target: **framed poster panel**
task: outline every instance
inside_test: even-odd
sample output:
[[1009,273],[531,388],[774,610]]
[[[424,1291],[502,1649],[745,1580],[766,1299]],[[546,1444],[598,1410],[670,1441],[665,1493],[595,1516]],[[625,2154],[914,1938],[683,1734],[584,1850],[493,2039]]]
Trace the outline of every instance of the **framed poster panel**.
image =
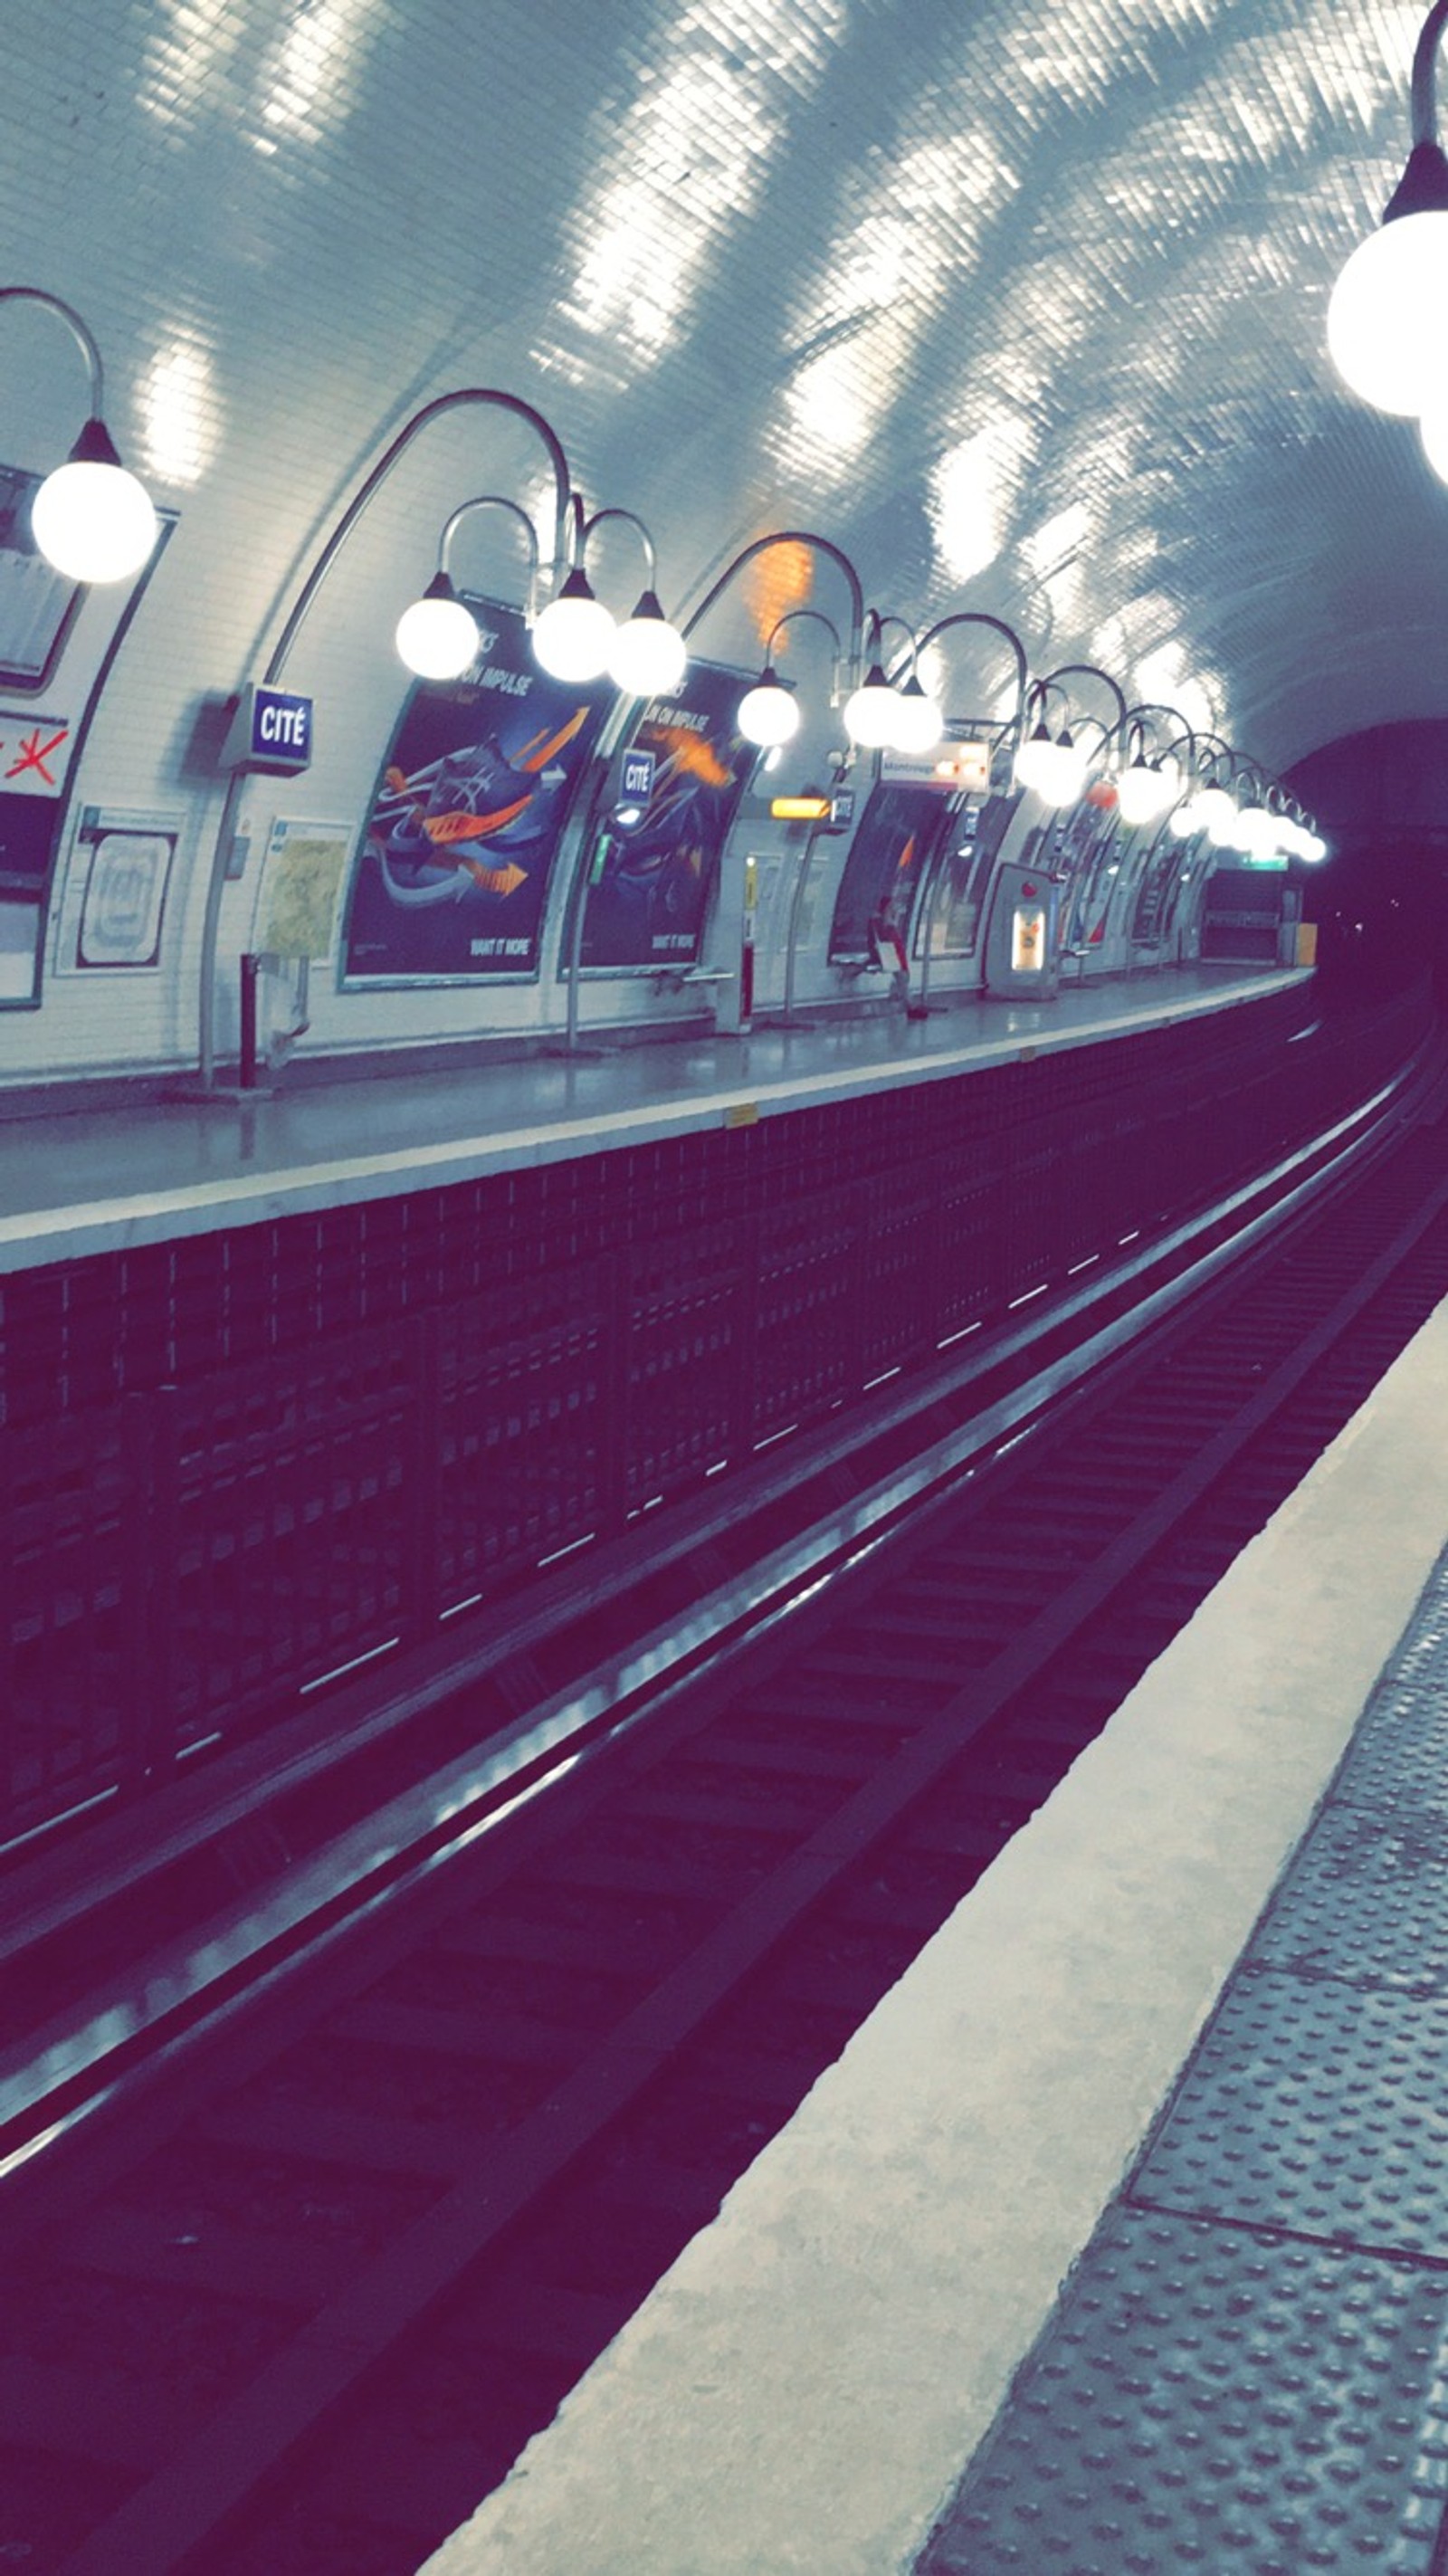
[[456,683],[421,683],[409,694],[389,747],[354,862],[342,948],[341,985],[448,983],[535,975],[546,899],[562,826],[614,692],[608,680],[579,684],[554,680],[534,662],[522,613],[471,596],[482,639],[472,672]]
[[1059,943],[1064,947],[1083,943],[1089,907],[1088,895],[1099,865],[1116,829],[1116,805],[1097,802],[1089,793],[1056,821],[1048,859],[1062,887]]
[[[734,717],[746,679],[734,670],[693,662],[673,697],[649,701],[620,757],[619,772],[625,793],[594,841],[588,872],[579,964],[586,971],[637,974],[697,963],[707,903],[720,854],[759,752],[737,732]],[[646,783],[630,796],[630,777]]]
[[153,970],[159,967],[167,899],[183,825],[180,815],[83,808],[72,845],[60,913],[55,959],[57,973],[78,974],[100,970]]
[[153,968],[159,964],[162,921],[178,833],[126,826],[106,831],[97,838],[88,875],[77,944],[77,968]]
[[831,962],[850,962],[874,956],[869,922],[880,913],[905,935],[917,888],[930,869],[952,821],[952,798],[939,788],[916,783],[880,781],[873,787],[844,865],[832,923],[829,954]]
[[1160,826],[1152,843],[1137,892],[1132,921],[1131,935],[1134,943],[1155,944],[1165,937],[1167,929],[1168,899],[1179,876],[1184,844],[1173,834],[1168,820]]
[[965,959],[976,953],[988,889],[996,858],[1007,827],[1019,801],[1019,791],[989,796],[982,804],[972,799],[952,813],[949,841],[929,901],[922,907],[915,931],[915,953],[922,956],[928,935],[933,959]]
[[355,833],[352,824],[277,818],[273,821],[268,837],[255,912],[252,948],[292,958],[322,961],[331,957],[338,900]]

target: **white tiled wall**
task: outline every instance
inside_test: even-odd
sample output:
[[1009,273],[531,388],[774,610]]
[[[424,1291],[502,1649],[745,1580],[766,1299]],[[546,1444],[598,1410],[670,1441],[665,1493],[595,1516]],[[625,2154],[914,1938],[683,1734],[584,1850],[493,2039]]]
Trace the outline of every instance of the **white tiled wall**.
[[[1322,307],[1335,265],[1387,193],[1406,142],[1406,72],[1416,13],[1376,0],[1347,15],[1325,0],[1081,0],[1044,13],[1009,0],[327,0],[9,0],[0,101],[5,270],[74,301],[102,343],[114,433],[180,521],[98,712],[76,801],[179,814],[184,826],[161,971],[48,980],[40,1012],[0,1012],[0,1080],[193,1057],[202,908],[224,800],[191,751],[203,711],[258,673],[316,547],[387,438],[428,397],[469,381],[519,392],[553,419],[588,499],[640,509],[657,536],[665,604],[686,607],[739,544],[772,525],[816,526],[855,554],[872,597],[911,616],[967,603],[1015,620],[1038,667],[1090,654],[1139,694],[1179,700],[1279,768],[1320,739],[1389,716],[1441,711],[1448,674],[1440,569],[1448,506],[1404,428],[1374,421],[1333,391],[1322,346]],[[388,638],[453,505],[479,487],[538,494],[536,454],[508,422],[466,414],[428,434],[371,512],[294,656],[289,677],[318,696],[319,758],[305,781],[254,785],[243,802],[256,854],[273,814],[359,819],[403,688]],[[82,415],[83,370],[63,331],[42,314],[0,309],[0,458],[43,467],[66,449]],[[361,1045],[535,1022],[559,1003],[549,975],[529,989],[333,995],[314,977],[315,1043]],[[757,632],[797,591],[739,592],[700,640],[721,659],[757,653]],[[222,912],[223,993],[250,935],[256,859]],[[503,582],[508,550],[483,526],[459,550],[463,574]],[[639,986],[592,986],[591,1015],[658,1007]],[[961,653],[952,698],[977,706],[998,674]],[[626,547],[600,567],[620,605],[637,577]],[[838,615],[843,601],[821,568],[813,596]]]

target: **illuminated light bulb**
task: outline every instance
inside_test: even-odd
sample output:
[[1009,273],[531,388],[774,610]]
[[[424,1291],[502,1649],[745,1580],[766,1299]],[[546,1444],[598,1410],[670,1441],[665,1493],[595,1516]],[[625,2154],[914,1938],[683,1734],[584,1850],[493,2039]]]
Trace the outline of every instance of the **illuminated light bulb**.
[[917,678],[912,674],[898,694],[894,739],[894,747],[903,754],[922,756],[933,750],[940,739],[943,727],[943,714],[940,705],[925,692]]
[[447,574],[439,571],[423,596],[404,611],[395,630],[395,646],[405,666],[422,679],[443,680],[455,679],[471,667],[479,648],[479,631],[471,613],[459,599]]
[[1350,390],[1379,411],[1396,416],[1415,417],[1432,395],[1442,366],[1436,351],[1448,313],[1448,205],[1440,203],[1392,217],[1354,250],[1334,285],[1327,313],[1327,344],[1334,364]]
[[617,627],[609,610],[596,599],[584,571],[576,569],[568,574],[560,594],[543,609],[533,626],[531,640],[535,658],[548,675],[567,682],[587,682],[602,676],[608,667]]
[[1117,781],[1119,809],[1123,822],[1131,826],[1147,825],[1160,819],[1177,795],[1179,780],[1174,763],[1149,762],[1139,756],[1122,771]]
[[1056,809],[1063,809],[1079,800],[1085,789],[1089,763],[1088,756],[1079,750],[1068,730],[1064,729],[1056,740],[1037,753],[1035,789],[1045,803]]
[[639,697],[665,696],[677,689],[687,666],[687,647],[681,633],[666,619],[655,593],[645,590],[629,618],[618,627],[612,639],[606,668],[621,691]]
[[1198,828],[1205,829],[1214,847],[1223,847],[1229,842],[1235,825],[1237,810],[1235,800],[1228,791],[1217,785],[1209,785],[1200,791],[1197,801],[1199,819]]
[[1077,801],[1084,791],[1089,767],[1089,756],[1078,749],[1067,727],[1053,740],[1043,719],[1017,751],[1014,766],[1017,783],[1033,791],[1048,805],[1059,810]]
[[68,460],[44,479],[32,503],[31,523],[36,545],[56,570],[78,583],[103,584],[131,577],[145,564],[156,542],[160,522],[141,481],[124,468],[104,423],[93,419],[86,423]]
[[1169,818],[1169,829],[1176,838],[1187,838],[1204,829],[1209,818],[1202,810],[1203,800],[1201,791],[1194,790],[1186,795]]
[[1089,765],[1087,756],[1078,752],[1068,744],[1057,743],[1058,762],[1051,781],[1044,793],[1049,804],[1062,809],[1079,801],[1085,792]]
[[882,749],[892,746],[896,740],[901,699],[888,681],[880,664],[876,662],[869,667],[863,680],[845,703],[843,718],[846,730],[852,742],[863,749]]
[[1442,480],[1448,483],[1448,400],[1444,396],[1441,384],[1437,384],[1428,406],[1424,410],[1419,426],[1420,439],[1425,457],[1432,470]]
[[1050,774],[1054,744],[1046,724],[1042,720],[1016,750],[1014,772],[1017,784],[1028,790],[1038,790],[1039,782]]
[[762,748],[776,749],[791,740],[800,728],[800,710],[790,687],[779,679],[772,666],[766,666],[759,679],[740,701],[735,720],[738,730],[744,739]]

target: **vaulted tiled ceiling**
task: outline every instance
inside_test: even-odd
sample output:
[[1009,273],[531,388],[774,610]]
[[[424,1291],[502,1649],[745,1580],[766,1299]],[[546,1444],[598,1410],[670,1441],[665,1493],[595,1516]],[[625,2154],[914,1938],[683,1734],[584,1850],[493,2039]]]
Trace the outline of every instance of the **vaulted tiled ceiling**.
[[[656,531],[666,604],[686,603],[740,542],[775,524],[816,526],[856,555],[872,598],[909,616],[969,604],[1018,621],[1037,668],[1088,654],[1144,695],[1173,698],[1279,768],[1318,742],[1382,719],[1448,710],[1442,595],[1448,504],[1406,425],[1376,420],[1334,385],[1322,333],[1334,269],[1378,211],[1406,152],[1408,69],[1420,11],[1366,0],[1083,0],[1039,10],[1008,0],[408,0],[10,0],[0,180],[8,272],[69,295],[105,344],[117,435],[185,519],[165,580],[211,620],[214,677],[227,684],[270,636],[310,549],[386,436],[428,395],[471,380],[512,388],[548,412],[591,499],[640,509]],[[40,463],[73,432],[77,389],[37,317],[10,312],[0,367],[0,456]],[[517,489],[524,450],[470,425],[468,450],[443,437],[416,525],[430,548],[439,506],[485,484]],[[718,648],[746,647],[726,616]]]

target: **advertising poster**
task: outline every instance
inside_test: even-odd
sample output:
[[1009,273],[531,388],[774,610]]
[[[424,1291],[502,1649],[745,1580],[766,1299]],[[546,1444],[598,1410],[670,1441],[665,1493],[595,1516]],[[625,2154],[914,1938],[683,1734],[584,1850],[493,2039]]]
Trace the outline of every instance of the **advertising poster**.
[[1116,809],[1102,807],[1095,811],[1096,834],[1081,849],[1069,907],[1063,906],[1062,945],[1099,946],[1104,940],[1106,922],[1117,879],[1121,850],[1121,834]]
[[537,973],[539,933],[558,839],[576,780],[591,751],[612,692],[609,682],[564,683],[545,675],[532,658],[524,617],[518,610],[469,597],[483,640],[472,673],[457,683],[419,683],[403,708],[357,854],[344,943],[343,982],[457,981]]
[[952,823],[951,798],[939,789],[912,783],[880,782],[873,788],[843,869],[831,930],[830,961],[869,959],[874,953],[869,924],[879,911],[906,936],[913,899]]
[[590,865],[580,961],[584,968],[641,971],[696,963],[713,872],[758,752],[735,731],[734,716],[745,681],[738,672],[692,663],[675,698],[651,701],[630,739],[619,770],[626,782],[630,755],[644,755],[634,774],[650,778],[646,792],[631,803],[622,801],[595,844]]
[[1087,796],[1065,814],[1056,826],[1051,861],[1054,874],[1065,883],[1061,913],[1061,945],[1079,945],[1085,937],[1087,898],[1100,861],[1116,830],[1115,808],[1093,803]]
[[1168,899],[1179,881],[1182,845],[1165,822],[1159,829],[1152,844],[1137,896],[1131,934],[1134,942],[1154,943],[1163,938],[1169,925]]

